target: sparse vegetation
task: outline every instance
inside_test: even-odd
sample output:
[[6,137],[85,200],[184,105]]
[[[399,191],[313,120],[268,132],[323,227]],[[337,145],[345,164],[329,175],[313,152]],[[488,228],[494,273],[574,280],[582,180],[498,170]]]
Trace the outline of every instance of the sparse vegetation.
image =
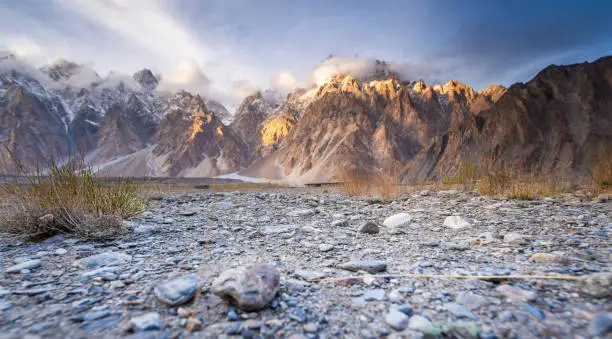
[[372,175],[363,174],[356,171],[349,172],[347,171],[343,173],[342,178],[341,188],[348,196],[371,196],[373,201],[388,201],[400,195],[400,176],[398,172],[394,167],[390,169],[384,169]]
[[115,238],[129,231],[121,221],[134,216],[144,211],[146,201],[140,194],[140,186],[131,180],[120,178],[111,179],[98,177],[93,169],[85,165],[83,161],[70,161],[62,165],[51,158],[45,170],[38,168],[33,173],[18,165],[19,175],[16,180],[4,183],[0,186],[4,197],[7,210],[0,218],[0,231],[30,237],[42,237],[60,233],[73,233],[86,238],[102,239]]
[[599,189],[606,189],[612,187],[612,144],[601,144],[595,152],[593,159],[594,164],[592,174],[594,185],[598,186]]

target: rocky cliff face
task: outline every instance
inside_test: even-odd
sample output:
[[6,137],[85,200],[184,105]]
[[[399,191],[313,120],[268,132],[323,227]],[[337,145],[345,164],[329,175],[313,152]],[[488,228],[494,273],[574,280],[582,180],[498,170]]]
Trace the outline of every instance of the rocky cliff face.
[[228,127],[222,123],[215,112],[209,111],[201,97],[192,95],[186,92],[180,92],[171,100],[171,108],[160,123],[158,131],[154,138],[153,154],[159,159],[159,166],[167,176],[210,176],[228,172],[246,165],[248,153],[246,147],[240,138]]
[[274,147],[270,150],[245,173],[301,181],[317,181],[340,180],[344,172],[355,170],[371,174],[386,168],[401,168],[436,137],[446,133],[450,126],[466,119],[471,115],[469,106],[481,95],[461,83],[453,81],[444,86],[428,86],[421,81],[406,85],[391,77],[375,80],[359,80],[350,76],[334,76],[326,82],[306,92],[295,93],[294,97],[307,98],[298,101],[303,105],[295,105],[283,115],[276,115],[262,124],[261,135],[266,145],[267,128],[274,126],[275,130],[282,131],[282,138],[268,138]]
[[526,84],[519,83],[511,86],[493,105],[453,128],[446,134],[438,138],[418,155],[410,165],[406,175],[416,179],[456,174],[459,163],[480,164],[484,158],[490,159],[492,168],[502,168],[532,174],[549,174],[562,175],[569,179],[588,176],[596,151],[602,148],[612,149],[612,57],[605,57],[594,62],[563,66],[549,66]]
[[29,167],[52,157],[61,159],[79,153],[111,175],[160,176],[209,176],[239,171],[247,175],[300,182],[341,180],[344,173],[356,171],[371,175],[391,168],[407,181],[455,175],[461,164],[479,165],[484,157],[495,168],[512,167],[522,172],[587,175],[596,149],[611,148],[612,100],[612,57],[606,57],[592,63],[548,67],[526,84],[514,84],[509,89],[495,85],[478,92],[454,79],[443,85],[429,85],[421,81],[402,81],[381,62],[372,74],[360,74],[359,78],[344,74],[331,76],[308,89],[297,89],[283,99],[269,91],[258,92],[246,98],[239,107],[233,120],[227,110],[218,102],[185,92],[171,93],[158,91],[159,79],[147,68],[129,77],[112,74],[102,78],[87,66],[61,61],[39,70],[27,66],[9,54],[2,55],[0,65],[0,173],[11,173],[14,156]]

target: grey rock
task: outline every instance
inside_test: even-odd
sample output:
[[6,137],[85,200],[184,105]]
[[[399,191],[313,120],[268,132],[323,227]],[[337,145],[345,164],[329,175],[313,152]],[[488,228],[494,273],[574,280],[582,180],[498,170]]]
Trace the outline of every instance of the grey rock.
[[509,300],[507,301],[515,302],[534,301],[537,297],[536,292],[528,291],[508,285],[504,284],[498,286],[495,290],[505,296]]
[[604,336],[612,332],[612,312],[605,313],[599,313],[594,316],[589,325],[589,331],[591,335],[596,336]]
[[154,294],[160,301],[170,306],[175,306],[183,304],[193,298],[198,288],[199,278],[197,274],[190,274],[178,277],[177,277],[164,282],[158,285],[154,289]]
[[460,292],[456,298],[456,302],[466,307],[471,310],[476,310],[486,305],[490,304],[489,300],[482,296],[473,293],[467,292]]
[[580,289],[583,293],[599,298],[608,298],[612,297],[612,288],[609,287],[612,286],[612,272],[603,272],[589,275],[584,277],[580,285]]
[[445,227],[457,230],[467,228],[471,226],[472,226],[471,223],[462,217],[461,216],[453,215],[454,216],[449,216],[445,219],[444,224]]
[[277,225],[273,226],[265,226],[261,227],[260,232],[261,234],[266,235],[273,235],[282,233],[286,233],[294,231],[296,229],[294,225]]
[[113,273],[118,271],[121,269],[118,267],[113,266],[109,266],[107,267],[103,267],[93,270],[85,272],[81,274],[81,277],[86,278],[92,278],[96,277],[103,276],[109,273]]
[[151,312],[143,315],[132,318],[130,322],[131,329],[135,332],[149,331],[156,330],[160,330],[163,326],[162,320],[160,314],[155,312]]
[[331,227],[343,227],[348,226],[348,221],[346,220],[335,220],[331,222]]
[[294,210],[287,213],[288,216],[293,217],[304,217],[311,216],[315,214],[315,210],[313,209],[297,209],[299,210]]
[[211,288],[213,293],[220,298],[237,307],[247,311],[255,311],[265,308],[278,292],[280,279],[278,272],[274,266],[267,264],[255,264],[244,267],[224,271],[213,283]]
[[448,303],[444,305],[443,304],[443,308],[454,315],[459,318],[468,318],[473,320],[477,320],[478,318],[479,317],[472,312],[466,307],[456,303]]
[[324,278],[327,276],[325,273],[316,271],[312,271],[299,269],[294,271],[294,275],[299,278],[308,281],[316,280]]
[[6,269],[6,273],[18,273],[22,271],[23,270],[31,270],[37,268],[41,266],[41,260],[39,259],[35,259],[33,260],[29,260],[10,267]]
[[56,249],[54,253],[58,255],[63,255],[67,253],[68,251],[66,249],[62,248],[57,248],[59,249]]
[[388,325],[394,329],[399,331],[404,330],[407,326],[408,328],[410,318],[405,314],[397,310],[392,309],[387,313],[385,317],[385,321]]
[[358,228],[358,232],[366,234],[377,234],[381,231],[380,230],[377,224],[373,222],[369,221],[368,221],[361,223]]
[[403,233],[406,228],[411,224],[412,218],[409,214],[405,213],[399,213],[391,216],[387,218],[383,221],[383,224],[391,234],[396,234]]
[[359,271],[365,271],[372,274],[378,273],[386,270],[387,266],[386,262],[382,261],[372,260],[366,260],[362,261],[350,261],[346,263],[339,265],[338,268],[345,270],[356,272]]
[[334,248],[334,246],[330,244],[320,244],[318,247],[319,251],[324,252],[328,252],[333,250]]
[[[431,321],[430,321],[426,318],[420,315],[413,315],[413,316],[409,318],[408,327],[410,329],[422,332],[426,332],[429,331],[432,325]],[[397,311],[400,313],[402,312]]]
[[127,254],[119,252],[106,252],[80,259],[74,262],[73,265],[82,269],[93,269],[104,266],[114,266],[118,265],[125,264],[131,261],[132,257]]
[[386,292],[384,289],[373,289],[365,292],[363,296],[366,301],[380,301],[384,300],[384,299]]

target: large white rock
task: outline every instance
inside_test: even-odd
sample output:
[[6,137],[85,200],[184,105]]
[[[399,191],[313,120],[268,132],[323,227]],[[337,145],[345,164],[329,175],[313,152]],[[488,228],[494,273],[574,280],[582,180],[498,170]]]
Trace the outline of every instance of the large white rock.
[[471,226],[471,223],[465,219],[460,216],[450,216],[446,218],[444,222],[444,226],[445,226],[452,229],[460,229],[467,228]]
[[384,220],[383,224],[391,234],[402,233],[404,229],[410,225],[412,218],[409,214],[405,213],[399,213],[389,217]]

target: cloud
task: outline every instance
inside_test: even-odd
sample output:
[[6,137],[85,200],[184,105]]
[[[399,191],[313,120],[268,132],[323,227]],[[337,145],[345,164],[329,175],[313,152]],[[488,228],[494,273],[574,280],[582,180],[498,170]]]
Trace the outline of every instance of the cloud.
[[42,49],[40,45],[35,42],[31,39],[25,36],[15,36],[7,39],[6,46],[14,55],[22,59],[28,60],[34,62],[39,62],[44,54]]
[[210,87],[211,81],[203,72],[199,65],[195,61],[182,60],[167,74],[163,75],[159,85],[159,88],[163,90],[172,91],[184,90],[201,94],[209,97],[211,89]]
[[297,81],[292,71],[287,69],[281,71],[272,77],[270,82],[270,86],[275,89],[282,91],[289,91],[293,89],[297,86]]
[[421,79],[429,83],[433,83],[440,82],[441,70],[428,63],[404,61],[400,62],[387,62],[378,60],[371,58],[364,58],[356,57],[350,58],[333,56],[327,58],[314,69],[311,76],[312,80],[315,84],[320,85],[335,75],[351,75],[358,79],[366,79],[374,77],[381,78],[391,75],[397,76],[400,80],[413,81]]

